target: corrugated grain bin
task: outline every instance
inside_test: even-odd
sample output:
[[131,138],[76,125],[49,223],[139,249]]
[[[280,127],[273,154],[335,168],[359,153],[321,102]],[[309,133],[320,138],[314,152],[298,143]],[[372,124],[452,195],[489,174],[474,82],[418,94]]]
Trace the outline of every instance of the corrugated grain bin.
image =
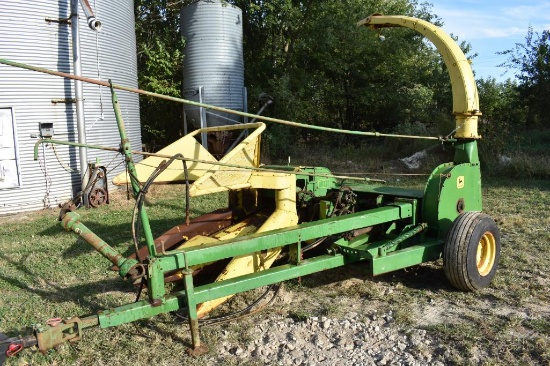
[[[229,108],[240,111],[244,111],[244,75],[242,13],[240,9],[225,2],[217,0],[203,0],[181,9],[181,32],[186,41],[184,63],[184,98],[198,101],[201,93],[203,103]],[[206,126],[212,126],[223,125],[240,122],[240,117],[218,112],[206,112]],[[200,116],[198,108],[191,106],[184,106],[187,120],[196,127],[200,127]]]
[[[0,215],[32,210],[55,205],[64,202],[81,189],[80,174],[74,170],[79,168],[78,148],[63,146],[45,146],[40,148],[39,161],[33,161],[33,146],[40,136],[40,126],[51,126],[54,139],[77,142],[75,95],[74,81],[4,65],[0,65]],[[0,23],[2,27],[0,41],[0,54],[2,58],[59,71],[73,73],[71,28],[69,24],[60,20],[70,18],[70,0],[23,1],[1,0],[0,5]],[[88,28],[84,14],[80,12],[79,23],[81,50],[82,76],[104,80],[111,79],[116,83],[137,88],[137,67],[133,0],[96,0],[91,3],[97,18],[103,24],[99,33]],[[115,118],[108,88],[84,83],[83,90],[86,139],[89,144],[117,147],[120,142]],[[118,92],[128,134],[134,149],[141,149],[141,140],[138,95],[125,92]],[[88,161],[94,162],[98,159],[111,170],[122,160],[115,153],[88,149]],[[125,169],[123,163],[111,172],[111,176]]]

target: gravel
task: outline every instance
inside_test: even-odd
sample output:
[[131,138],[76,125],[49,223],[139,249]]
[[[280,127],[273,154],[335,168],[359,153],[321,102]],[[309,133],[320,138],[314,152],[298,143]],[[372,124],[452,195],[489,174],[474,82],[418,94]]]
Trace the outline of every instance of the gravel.
[[392,311],[381,314],[376,311],[366,314],[348,313],[344,319],[336,319],[328,317],[312,317],[298,320],[280,315],[274,315],[259,321],[249,331],[249,336],[252,341],[240,343],[229,330],[222,331],[218,340],[217,359],[212,361],[221,362],[238,360],[237,364],[294,365],[430,365],[443,366],[443,362],[435,359],[434,355],[441,352],[437,345],[422,329],[405,329],[395,323]]

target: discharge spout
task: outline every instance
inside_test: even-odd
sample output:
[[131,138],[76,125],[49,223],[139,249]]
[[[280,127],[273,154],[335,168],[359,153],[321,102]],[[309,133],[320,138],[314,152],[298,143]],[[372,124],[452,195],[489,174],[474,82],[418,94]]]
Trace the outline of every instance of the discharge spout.
[[403,27],[411,29],[422,34],[426,37],[434,44],[441,55],[447,67],[451,81],[453,98],[453,113],[456,120],[455,137],[459,139],[478,139],[482,137],[478,134],[478,118],[481,114],[479,108],[479,100],[477,88],[470,63],[460,48],[452,38],[440,28],[426,21],[415,18],[403,16],[386,16],[374,14],[369,17],[362,20],[357,23],[358,26],[366,26],[372,29],[378,29],[386,27]]

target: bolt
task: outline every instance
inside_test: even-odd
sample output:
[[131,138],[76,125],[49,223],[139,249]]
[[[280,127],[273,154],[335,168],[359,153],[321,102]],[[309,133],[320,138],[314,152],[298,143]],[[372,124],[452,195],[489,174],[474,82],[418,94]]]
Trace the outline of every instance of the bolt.
[[79,228],[75,228],[74,231],[76,234],[80,235],[82,232],[83,231]]

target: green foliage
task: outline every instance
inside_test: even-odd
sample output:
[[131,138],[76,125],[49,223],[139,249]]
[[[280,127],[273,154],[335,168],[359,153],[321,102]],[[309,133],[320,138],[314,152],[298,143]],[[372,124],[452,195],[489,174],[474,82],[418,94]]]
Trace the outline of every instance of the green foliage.
[[[172,3],[165,0],[135,0],[134,5],[136,24],[137,53],[138,59],[138,83],[140,88],[157,93],[174,96],[181,96],[183,73],[182,67],[184,42],[179,31],[179,16],[180,2]],[[182,134],[183,127],[182,108],[179,104],[158,99],[154,99],[141,96],[140,101],[140,110],[143,141],[152,149],[163,146],[172,141],[178,136]]]
[[[276,104],[267,112],[271,115],[304,123],[356,130],[376,130],[390,133],[398,124],[421,122],[431,127],[440,120],[441,113],[451,115],[450,83],[443,62],[435,49],[427,44],[422,36],[406,29],[388,29],[383,32],[384,42],[377,33],[356,26],[357,21],[373,13],[402,14],[418,17],[439,24],[439,19],[431,13],[430,5],[403,0],[389,2],[380,0],[308,1],[277,0],[272,2],[235,0],[230,2],[243,9],[245,48],[245,77],[251,98],[265,91],[275,98]],[[294,139],[308,140],[317,134],[306,131],[294,131],[272,136],[265,142],[278,144],[270,147],[270,151],[283,154],[290,150]],[[364,140],[357,138],[328,136],[324,138],[339,146],[351,143],[360,144]]]
[[[395,133],[446,136],[454,130],[451,88],[446,66],[435,48],[421,35],[407,29],[391,28],[382,30],[378,33],[356,26],[357,21],[373,13],[394,14],[413,16],[441,25],[441,20],[432,11],[431,4],[408,0],[348,0],[344,1],[314,0],[299,1],[293,0],[223,0],[242,9],[244,38],[245,84],[249,91],[249,109],[253,112],[261,106],[255,100],[262,93],[272,94],[276,103],[264,112],[272,116],[304,123],[346,129]],[[494,78],[478,79],[481,115],[479,128],[483,139],[480,144],[481,158],[490,170],[498,171],[500,157],[521,150],[522,141],[518,132],[531,128],[548,129],[550,85],[550,31],[538,34],[529,28],[525,43],[503,53],[510,57],[504,66],[517,71],[517,79],[499,83]],[[140,88],[175,96],[182,95],[184,44],[179,31],[179,9],[196,1],[136,0],[135,6]],[[366,144],[365,138],[322,134],[308,130],[271,125],[264,137],[264,155],[280,160],[295,154],[297,143],[323,145],[341,149],[348,146],[358,147]],[[165,146],[183,133],[182,105],[142,97],[141,110],[144,142],[151,146]],[[423,149],[423,142],[399,140],[382,143],[385,147],[400,156]],[[454,38],[470,59],[476,56],[469,44]]]
[[517,131],[525,125],[525,119],[526,111],[519,101],[519,96],[516,82],[509,80],[503,83],[497,83],[494,78],[479,79],[477,83],[480,101],[480,108],[483,113],[479,120],[479,131],[483,138],[481,145],[481,153],[488,159],[495,158],[500,154],[509,154],[511,149],[517,146]]
[[550,31],[545,30],[540,34],[529,27],[525,40],[525,44],[516,44],[514,49],[504,51],[499,54],[508,55],[508,60],[502,65],[510,69],[516,70],[516,76],[519,81],[518,89],[521,102],[527,107],[527,123],[529,128],[548,128],[550,120],[550,105],[548,101],[550,97]]

